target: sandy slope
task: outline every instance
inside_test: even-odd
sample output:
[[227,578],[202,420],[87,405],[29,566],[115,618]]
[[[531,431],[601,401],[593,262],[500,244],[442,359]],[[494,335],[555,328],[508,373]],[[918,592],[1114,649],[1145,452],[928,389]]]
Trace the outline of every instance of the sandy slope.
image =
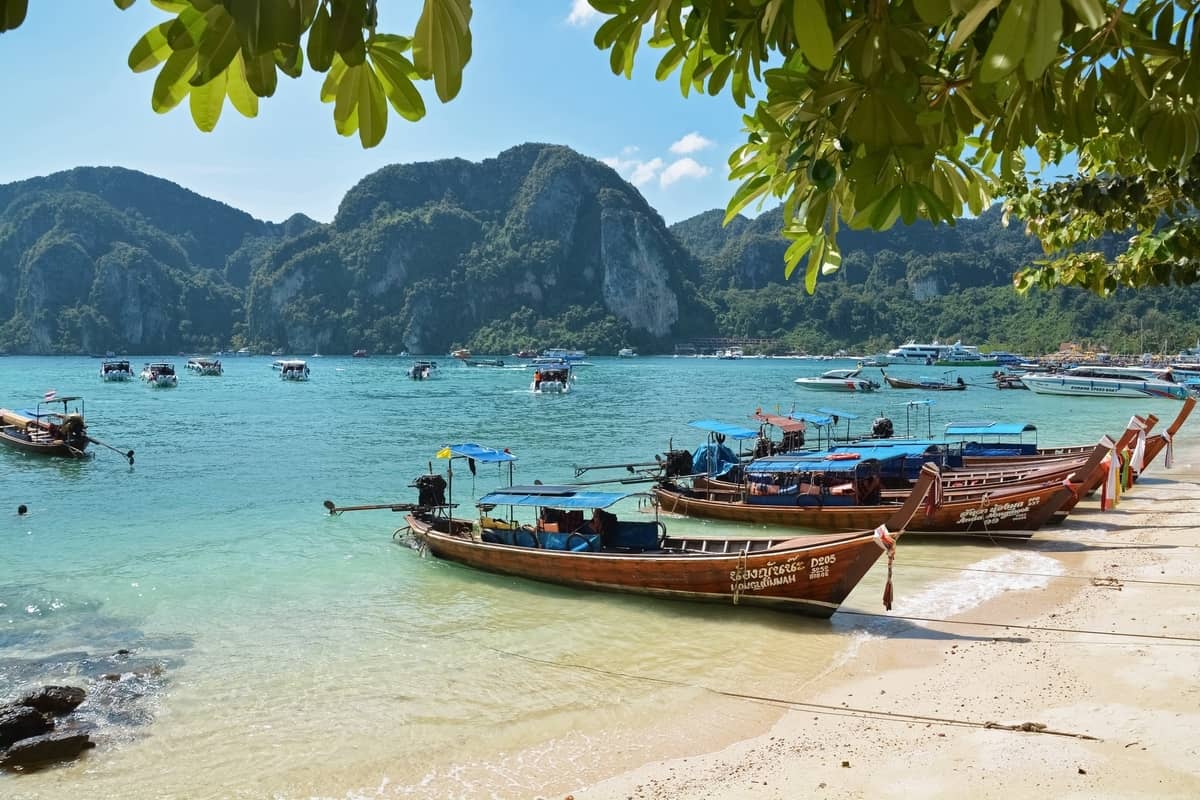
[[[920,622],[927,635],[880,637],[861,643],[845,667],[802,689],[779,688],[779,695],[807,705],[791,709],[770,732],[714,753],[655,763],[574,792],[576,800],[614,798],[922,798],[927,797],[1200,798],[1200,477],[1200,441],[1184,432],[1171,473],[1158,460],[1114,513],[1100,513],[1095,500],[1083,502],[1065,526],[1040,532],[1025,548],[1053,558],[1064,574],[1043,588],[1006,593],[954,618],[1058,629],[1050,631]],[[1092,736],[1097,740],[980,727],[989,720],[1007,725],[1034,722],[1054,731]],[[892,614],[904,614],[903,597]],[[1098,635],[1099,631],[1141,636]]]

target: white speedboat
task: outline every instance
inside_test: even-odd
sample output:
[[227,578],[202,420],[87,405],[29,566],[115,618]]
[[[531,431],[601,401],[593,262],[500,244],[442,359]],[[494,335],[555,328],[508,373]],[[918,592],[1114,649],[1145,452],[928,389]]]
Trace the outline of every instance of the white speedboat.
[[554,364],[546,364],[536,367],[530,389],[535,393],[542,394],[561,394],[570,392],[573,378],[572,371],[572,363],[565,361],[561,361]]
[[880,384],[865,378],[858,377],[862,367],[851,369],[836,369],[827,371],[819,376],[797,378],[794,382],[802,388],[820,391],[851,392],[869,392],[880,388]]
[[1170,370],[1097,366],[1081,366],[1057,373],[1023,375],[1020,380],[1034,393],[1076,396],[1145,397],[1184,399],[1188,396],[1187,388],[1174,380],[1174,376]]
[[186,364],[186,370],[202,376],[219,376],[223,374],[223,368],[221,363],[217,358],[190,358]]
[[309,379],[310,371],[305,361],[296,359],[278,360],[272,363],[272,368],[279,371],[281,380],[298,381],[306,381]]
[[168,388],[176,386],[178,380],[174,365],[169,363],[146,363],[140,374],[140,378],[156,388]]
[[618,352],[618,357],[623,358],[630,358],[635,357],[639,354],[632,348],[621,348]]
[[432,377],[436,374],[437,366],[436,362],[428,360],[416,360],[406,372],[407,376],[415,380],[426,380]]
[[102,362],[100,369],[100,375],[103,381],[110,382],[123,382],[132,380],[134,376],[130,363],[126,360],[106,360]]

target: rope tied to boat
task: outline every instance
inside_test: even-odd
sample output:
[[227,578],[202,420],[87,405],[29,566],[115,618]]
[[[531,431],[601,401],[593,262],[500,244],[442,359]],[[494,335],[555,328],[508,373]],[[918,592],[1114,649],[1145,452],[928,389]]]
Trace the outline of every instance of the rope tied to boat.
[[891,611],[893,599],[893,573],[896,538],[890,534],[886,524],[882,524],[874,529],[873,536],[875,543],[887,553],[887,576],[882,600],[885,610]]

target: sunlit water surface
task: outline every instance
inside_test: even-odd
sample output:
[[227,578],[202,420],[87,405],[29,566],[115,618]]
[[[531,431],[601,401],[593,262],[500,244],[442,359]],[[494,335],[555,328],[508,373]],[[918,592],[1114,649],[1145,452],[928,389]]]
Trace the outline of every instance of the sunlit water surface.
[[[682,754],[764,730],[777,708],[710,693],[714,689],[800,699],[805,683],[835,667],[863,635],[922,636],[919,626],[847,615],[820,622],[767,611],[587,593],[474,572],[434,560],[392,541],[402,516],[384,510],[327,516],[322,500],[346,504],[415,500],[410,484],[444,444],[465,440],[513,449],[519,482],[574,480],[573,465],[648,461],[672,444],[693,449],[703,438],[685,423],[700,417],[742,423],[757,406],[773,412],[830,406],[862,415],[851,430],[864,433],[880,413],[893,419],[898,433],[926,433],[927,411],[904,403],[930,395],[889,389],[866,395],[819,394],[795,387],[792,379],[848,364],[777,359],[592,358],[568,396],[534,396],[528,370],[469,368],[443,357],[437,377],[422,383],[404,377],[409,359],[314,357],[310,383],[281,382],[265,357],[226,358],[223,378],[183,374],[177,389],[100,382],[96,359],[0,357],[0,406],[29,408],[45,390],[84,395],[91,435],[137,455],[135,468],[100,447],[94,460],[74,463],[0,452],[0,700],[40,682],[74,682],[88,686],[99,748],[73,765],[26,776],[0,776],[0,796],[33,798],[358,797],[524,797],[561,792],[663,755]],[[1174,402],[1052,397],[986,388],[989,368],[960,370],[972,389],[933,396],[933,431],[954,420],[1035,421],[1042,444],[1082,443],[1121,430],[1131,414],[1152,411],[1168,421],[1179,408]],[[1030,578],[981,579],[918,565],[964,566],[1008,553],[987,543],[951,544],[905,539],[897,561],[895,613],[934,617],[961,612],[1008,588],[1031,588]],[[459,469],[453,498],[468,513],[473,499],[508,478],[482,464],[475,477]],[[845,609],[878,612],[884,571],[877,567],[851,596]],[[1026,547],[1012,571],[1049,573],[1056,564]],[[729,526],[669,518],[672,532],[719,533]],[[888,371],[912,377],[942,370],[896,366]]]

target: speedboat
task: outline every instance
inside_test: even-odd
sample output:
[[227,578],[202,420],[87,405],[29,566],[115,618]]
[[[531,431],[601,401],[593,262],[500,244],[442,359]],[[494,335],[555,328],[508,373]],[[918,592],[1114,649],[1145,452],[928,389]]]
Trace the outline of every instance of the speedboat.
[[535,393],[544,394],[562,394],[570,392],[572,379],[572,364],[566,361],[560,361],[556,363],[544,364],[536,368],[531,386],[531,390]]
[[1157,397],[1184,400],[1189,394],[1185,386],[1175,381],[1173,373],[1170,369],[1157,370],[1153,369],[1098,366],[1080,366],[1059,373],[1039,375],[1027,374],[1021,377],[1022,382],[1034,393],[1077,396],[1142,397]]
[[126,360],[107,360],[101,363],[100,372],[100,376],[104,382],[122,382],[132,380],[134,376],[130,363]]
[[223,374],[223,368],[219,360],[211,358],[191,358],[186,364],[186,370],[202,376],[219,376]]
[[282,380],[299,381],[308,381],[310,372],[304,360],[292,359],[294,360],[280,360],[276,361],[272,364],[272,368],[278,370]]
[[632,348],[621,348],[618,352],[618,357],[623,358],[630,358],[635,357],[639,354]]
[[171,388],[177,385],[178,378],[173,364],[162,362],[145,364],[140,374],[140,378],[156,388]]
[[865,378],[858,377],[862,367],[851,369],[836,369],[827,371],[818,376],[797,378],[794,382],[802,388],[820,391],[855,392],[869,392],[880,388],[880,384]]
[[426,380],[432,377],[437,369],[436,362],[425,360],[419,360],[414,362],[406,372],[407,376],[415,380]]

